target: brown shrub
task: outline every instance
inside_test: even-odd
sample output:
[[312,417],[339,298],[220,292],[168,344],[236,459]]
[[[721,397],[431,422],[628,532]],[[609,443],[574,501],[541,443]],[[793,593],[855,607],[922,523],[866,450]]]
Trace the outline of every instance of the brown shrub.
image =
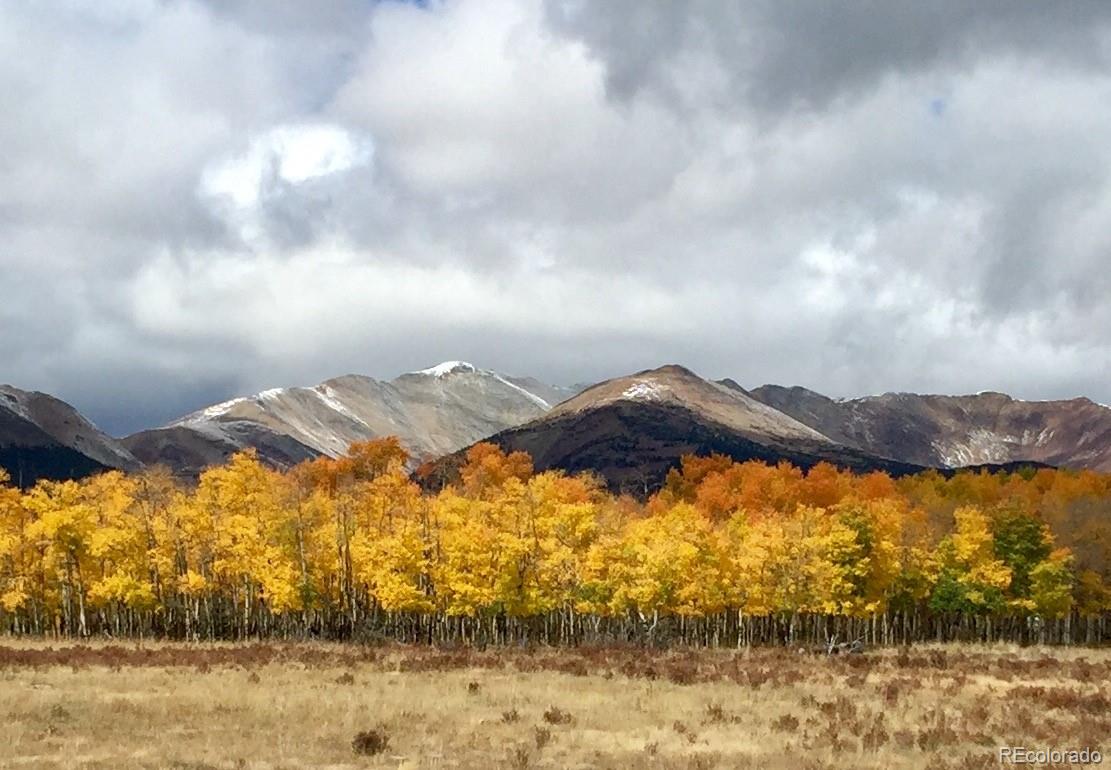
[[771,670],[765,668],[761,668],[747,671],[747,683],[754,689],[758,689],[772,678]]
[[690,770],[710,770],[719,766],[721,758],[719,754],[711,752],[698,752],[690,755],[687,759],[686,767]]
[[925,715],[924,720],[931,723],[924,728],[919,730],[916,743],[922,751],[934,751],[941,747],[957,743],[959,739],[957,733],[948,723],[945,711],[930,711]]
[[575,720],[570,713],[562,710],[555,706],[550,706],[543,714],[544,721],[552,725],[569,724]]
[[911,730],[901,729],[894,732],[893,737],[895,742],[900,748],[905,749],[913,747],[915,743],[915,735]]
[[531,754],[527,747],[523,745],[517,745],[509,755],[509,766],[515,770],[527,770],[531,764]]
[[835,701],[818,703],[818,709],[832,721],[840,721],[847,722],[855,720],[857,711],[855,705],[851,700],[844,696],[838,696]]
[[710,703],[705,706],[706,716],[705,723],[722,723],[728,721],[729,718],[721,704],[717,703]]
[[690,661],[675,661],[666,666],[664,670],[664,674],[667,680],[673,683],[681,685],[688,685],[696,683],[700,680],[698,665]]
[[891,680],[884,685],[883,692],[883,699],[885,704],[890,706],[896,704],[901,694],[901,688],[898,680]]
[[772,722],[772,728],[777,731],[784,732],[796,732],[799,726],[799,720],[793,715],[788,713],[781,716]]
[[352,748],[355,754],[359,755],[368,756],[380,754],[387,749],[389,742],[389,736],[381,727],[359,732],[352,741]]
[[883,714],[877,714],[871,724],[861,737],[861,746],[866,751],[875,751],[887,743],[889,739],[889,735],[886,728]]

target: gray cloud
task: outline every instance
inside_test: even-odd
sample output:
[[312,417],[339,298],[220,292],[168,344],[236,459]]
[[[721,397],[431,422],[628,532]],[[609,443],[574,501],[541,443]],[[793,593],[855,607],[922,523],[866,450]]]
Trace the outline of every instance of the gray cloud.
[[777,114],[790,107],[820,108],[841,97],[875,86],[881,78],[904,76],[939,68],[964,69],[991,55],[1046,60],[1055,65],[1091,69],[1106,66],[1110,52],[1107,43],[1109,13],[1105,3],[1095,0],[1072,3],[1067,7],[996,0],[940,8],[911,0],[864,0],[849,5],[753,0],[747,2],[639,3],[634,0],[594,3],[548,0],[547,12],[554,29],[584,42],[607,64],[607,82],[613,94],[624,99],[642,90],[653,90],[682,101],[692,66],[708,65],[726,76],[718,81],[730,94],[723,103],[732,107],[737,96]]
[[604,3],[468,0],[427,4],[338,0],[323,4],[130,0],[121,3],[0,4],[0,90],[12,105],[0,123],[0,380],[61,395],[115,433],[158,424],[206,403],[276,385],[305,384],[350,371],[385,377],[453,358],[561,382],[595,379],[672,361],[747,384],[798,382],[839,396],[894,389],[953,392],[999,389],[1033,399],[1085,395],[1111,402],[1111,269],[1111,66],[1111,9],[1103,2],[1052,4],[990,2],[940,9],[905,0],[823,7],[808,3]]

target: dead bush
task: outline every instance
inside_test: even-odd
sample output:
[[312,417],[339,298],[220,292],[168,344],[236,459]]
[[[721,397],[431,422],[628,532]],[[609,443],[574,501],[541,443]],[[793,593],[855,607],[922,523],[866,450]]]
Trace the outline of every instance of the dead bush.
[[352,741],[352,748],[355,754],[365,756],[370,756],[379,754],[383,752],[387,749],[389,742],[389,736],[381,727],[359,732]]
[[517,745],[509,756],[509,766],[515,770],[527,770],[531,764],[531,754],[527,747],[523,745]]
[[883,714],[877,714],[872,723],[861,737],[861,746],[866,751],[876,751],[887,743],[889,739],[889,735],[886,729],[885,722]]
[[885,704],[890,706],[896,704],[899,698],[901,690],[898,680],[891,680],[885,684],[883,691],[883,699]]
[[926,714],[924,721],[931,722],[923,729],[919,730],[916,742],[921,750],[929,752],[948,745],[958,742],[958,737],[955,731],[948,723],[945,711],[931,711]]
[[574,721],[573,715],[555,706],[551,706],[543,713],[543,718],[546,723],[555,725],[570,724]]
[[789,713],[780,716],[772,722],[772,728],[777,731],[782,732],[796,732],[800,723],[797,717]]
[[706,717],[705,722],[710,724],[728,722],[728,716],[720,703],[710,703],[705,706]]

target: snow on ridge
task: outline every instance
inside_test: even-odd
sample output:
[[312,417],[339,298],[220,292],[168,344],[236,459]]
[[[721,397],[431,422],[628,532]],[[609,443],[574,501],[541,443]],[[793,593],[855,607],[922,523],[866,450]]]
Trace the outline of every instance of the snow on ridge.
[[409,374],[429,376],[437,378],[443,378],[450,374],[457,373],[476,373],[490,377],[502,384],[518,392],[538,406],[546,411],[550,409],[552,405],[545,400],[525,388],[511,382],[496,372],[479,368],[465,361],[446,361],[427,369],[410,372]]
[[431,376],[439,378],[455,372],[476,372],[479,370],[470,363],[462,361],[445,361],[435,366],[410,373],[415,374]]
[[286,389],[284,388],[271,388],[273,389],[264,390],[257,394],[256,399],[271,400],[278,398],[285,393]]
[[3,386],[0,391],[11,398],[4,398],[1,403],[7,408],[11,410],[21,417],[28,420],[32,419],[19,393],[16,389],[12,388],[14,392],[10,393],[5,389],[9,386]]
[[669,388],[651,380],[640,380],[631,385],[622,392],[621,398],[636,400],[657,400],[663,397],[667,392]]
[[246,397],[239,397],[215,404],[193,413],[171,423],[171,426],[192,424],[217,418],[225,414],[238,404],[242,403],[248,400]]
[[490,374],[497,380],[507,386],[519,392],[537,405],[546,410],[550,410],[552,405],[542,398],[520,386],[508,381],[499,374],[491,372]]
[[322,384],[311,389],[328,407],[341,414],[365,426],[370,427],[367,422],[353,412],[338,399],[336,392],[331,387],[326,384]]

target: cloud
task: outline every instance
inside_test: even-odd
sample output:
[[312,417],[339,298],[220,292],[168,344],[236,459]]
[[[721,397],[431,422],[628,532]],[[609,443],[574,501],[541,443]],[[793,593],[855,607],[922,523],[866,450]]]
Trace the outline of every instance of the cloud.
[[358,137],[338,126],[328,124],[279,125],[252,139],[244,151],[209,164],[200,175],[200,193],[220,215],[227,225],[255,249],[279,248],[281,244],[302,245],[313,240],[319,223],[315,221],[327,203],[313,197],[314,183],[368,164],[373,156],[373,142],[367,137]]
[[350,371],[386,377],[448,358],[563,382],[590,380],[672,361],[747,384],[801,383],[839,396],[893,390],[960,392],[995,389],[1037,399],[1083,394],[1111,402],[1105,373],[1111,366],[1111,177],[1111,9],[1099,1],[1056,6],[991,1],[940,13],[908,0],[829,8],[777,2],[665,4],[458,0],[426,3],[333,1],[313,6],[253,2],[67,2],[0,6],[0,88],[18,108],[0,116],[0,379],[63,396],[117,434],[159,423],[215,400],[276,385],[305,384]]

